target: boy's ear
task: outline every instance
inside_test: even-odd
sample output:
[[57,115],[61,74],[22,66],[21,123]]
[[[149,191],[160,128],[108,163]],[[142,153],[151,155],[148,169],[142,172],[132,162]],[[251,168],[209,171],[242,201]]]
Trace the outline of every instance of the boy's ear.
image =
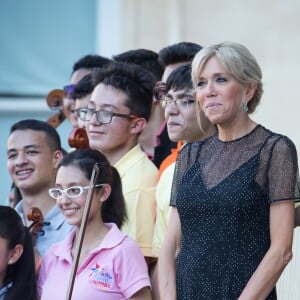
[[130,126],[130,132],[136,134],[137,134],[141,133],[144,129],[146,127],[147,123],[146,119],[142,118],[136,118],[132,119]]
[[63,155],[62,151],[58,150],[56,150],[53,155],[53,157],[54,167],[57,168],[59,164],[63,157]]

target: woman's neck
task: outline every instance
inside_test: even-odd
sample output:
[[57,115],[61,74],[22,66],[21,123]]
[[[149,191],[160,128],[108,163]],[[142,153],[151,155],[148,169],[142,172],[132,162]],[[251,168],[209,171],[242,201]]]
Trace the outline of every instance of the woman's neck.
[[232,122],[225,124],[218,124],[217,126],[218,130],[218,134],[219,140],[226,142],[227,141],[232,141],[240,138],[246,135],[252,131],[256,126],[257,124],[248,117],[245,118],[240,120],[236,122]]

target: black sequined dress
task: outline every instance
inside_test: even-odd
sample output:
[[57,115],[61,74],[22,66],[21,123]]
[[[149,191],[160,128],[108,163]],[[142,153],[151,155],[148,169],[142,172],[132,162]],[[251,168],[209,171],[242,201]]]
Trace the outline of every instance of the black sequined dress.
[[[295,200],[295,191],[298,172],[297,161],[297,156],[294,144],[286,137],[272,132],[257,124],[254,130],[242,138],[228,142],[219,141],[217,134],[203,141],[187,144],[182,150],[178,158],[173,185],[171,205],[176,206],[180,217],[182,234],[181,249],[177,260],[176,273],[177,298],[181,300],[210,299],[218,300],[225,299],[237,299],[264,256],[270,245],[269,228],[269,208],[272,201]],[[276,293],[275,288],[267,299],[276,299]]]

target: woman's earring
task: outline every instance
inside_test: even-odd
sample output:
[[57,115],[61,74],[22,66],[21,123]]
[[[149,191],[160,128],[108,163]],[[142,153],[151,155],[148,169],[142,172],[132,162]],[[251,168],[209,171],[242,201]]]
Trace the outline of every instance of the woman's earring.
[[247,102],[244,102],[242,106],[242,108],[244,112],[248,112],[248,109]]

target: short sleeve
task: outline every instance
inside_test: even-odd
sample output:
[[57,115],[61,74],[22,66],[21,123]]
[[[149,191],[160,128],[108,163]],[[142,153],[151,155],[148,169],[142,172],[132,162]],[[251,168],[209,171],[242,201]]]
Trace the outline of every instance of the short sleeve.
[[198,149],[197,145],[197,141],[196,143],[185,144],[180,151],[176,161],[174,175],[172,185],[171,196],[170,205],[172,206],[176,206],[177,190],[178,187],[184,175],[187,168],[191,163],[191,157],[193,153],[197,152],[196,149]]
[[299,180],[298,165],[297,152],[295,146],[292,141],[285,137],[281,137],[275,143],[272,150],[267,172],[268,189],[269,197],[270,202],[289,200],[299,201]]
[[124,295],[128,299],[134,295],[138,291],[145,287],[149,287],[151,286],[146,262],[141,251],[137,245],[135,241],[128,237],[123,241],[122,249],[115,262],[115,273],[118,274],[118,283],[120,290]]

